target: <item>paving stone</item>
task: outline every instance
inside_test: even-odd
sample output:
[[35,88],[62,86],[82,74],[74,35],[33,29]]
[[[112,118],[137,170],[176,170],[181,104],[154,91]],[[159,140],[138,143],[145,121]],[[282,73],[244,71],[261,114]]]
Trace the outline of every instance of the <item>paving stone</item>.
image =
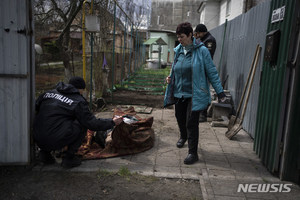
[[168,167],[156,165],[154,169],[154,176],[160,177],[171,178],[182,178],[181,172],[179,167]]
[[223,170],[230,170],[231,168],[230,164],[228,163],[227,163],[220,161],[215,161],[209,160],[207,161],[206,162],[206,168],[210,170],[212,169]]
[[208,177],[210,178],[214,178],[230,180],[236,180],[236,178],[235,173],[231,170],[225,170],[211,169],[206,170],[208,171]]
[[235,180],[227,180],[215,178],[210,178],[210,181],[215,195],[220,195],[236,197],[245,197],[243,193],[238,193],[237,190],[238,186],[238,182]]
[[180,163],[180,159],[179,161],[178,157],[174,156],[165,157],[159,156],[156,159],[156,166],[171,167],[178,167],[179,169]]
[[227,160],[231,163],[244,163],[251,164],[251,159],[250,161],[246,154],[229,153],[227,153],[223,154],[226,156]]
[[187,167],[183,166],[185,167],[181,167],[181,170],[182,178],[187,179],[199,180],[200,175],[201,177],[202,172],[200,168],[199,167],[195,168],[191,168]]
[[242,197],[237,197],[227,196],[221,195],[223,196],[220,195],[216,195],[215,198],[215,200],[246,200],[246,198]]
[[149,164],[154,165],[155,163],[155,156],[154,156],[150,154],[145,154],[147,155],[134,155],[132,156],[130,161],[133,163],[140,164]]

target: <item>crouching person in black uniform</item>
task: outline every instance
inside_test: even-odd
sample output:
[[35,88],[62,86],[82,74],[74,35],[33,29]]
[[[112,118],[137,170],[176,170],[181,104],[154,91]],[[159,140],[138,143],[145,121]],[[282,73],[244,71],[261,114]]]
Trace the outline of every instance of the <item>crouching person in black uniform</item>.
[[81,95],[85,86],[85,81],[80,77],[74,77],[70,79],[69,84],[61,82],[57,84],[56,89],[48,91],[39,96],[36,102],[36,115],[34,123],[34,140],[41,150],[39,153],[40,160],[46,164],[51,164],[56,162],[50,152],[54,150],[59,150],[67,146],[67,150],[64,157],[62,159],[62,167],[69,168],[79,166],[81,161],[75,154],[82,143],[88,129],[95,131],[104,131],[110,129],[114,126],[119,124],[123,121],[121,117],[115,117],[112,119],[97,119],[90,111],[87,102],[83,96]]

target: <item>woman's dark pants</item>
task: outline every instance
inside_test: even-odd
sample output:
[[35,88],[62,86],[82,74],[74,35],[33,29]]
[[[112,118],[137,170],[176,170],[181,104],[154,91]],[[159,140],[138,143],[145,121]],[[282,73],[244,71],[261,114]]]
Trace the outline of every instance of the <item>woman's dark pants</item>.
[[189,154],[197,154],[198,147],[199,133],[199,119],[200,111],[192,111],[191,108],[192,106],[192,102],[191,98],[186,99],[180,98],[182,99],[175,99],[179,101],[175,104],[175,114],[180,131],[180,138],[185,139],[189,140],[188,141]]

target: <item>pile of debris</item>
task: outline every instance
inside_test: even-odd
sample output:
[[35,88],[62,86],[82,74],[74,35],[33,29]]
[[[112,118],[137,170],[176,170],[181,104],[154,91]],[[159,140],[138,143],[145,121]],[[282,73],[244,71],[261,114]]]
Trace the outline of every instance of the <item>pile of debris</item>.
[[211,88],[211,93],[212,101],[209,107],[207,113],[209,123],[210,121],[212,127],[228,127],[230,116],[234,114],[234,107],[232,97],[229,91],[230,90],[224,90],[225,96],[226,94],[226,98],[225,102],[221,103],[218,102],[218,100],[216,92],[212,89]]

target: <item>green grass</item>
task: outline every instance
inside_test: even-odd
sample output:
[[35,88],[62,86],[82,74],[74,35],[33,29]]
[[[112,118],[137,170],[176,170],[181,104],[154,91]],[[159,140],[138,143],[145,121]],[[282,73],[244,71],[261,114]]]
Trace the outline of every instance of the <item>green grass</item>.
[[100,169],[97,173],[97,175],[98,179],[102,179],[100,178],[111,176],[115,174],[116,173],[105,170]]
[[141,68],[138,70],[131,76],[125,82],[124,80],[122,84],[119,84],[115,85],[117,89],[124,89],[134,91],[145,91],[150,93],[148,94],[159,95],[163,95],[166,87],[165,84],[165,78],[169,75],[170,71],[170,67],[168,67],[164,69],[153,69]]
[[99,179],[103,179],[101,178],[117,175],[124,178],[129,181],[136,181],[134,180],[142,181],[149,184],[155,182],[159,180],[160,179],[154,176],[145,176],[137,173],[133,173],[125,166],[121,166],[118,172],[112,172],[105,170],[99,170],[97,173],[97,178]]
[[132,175],[130,171],[127,167],[123,166],[119,169],[118,174],[119,175],[125,177],[131,176]]

